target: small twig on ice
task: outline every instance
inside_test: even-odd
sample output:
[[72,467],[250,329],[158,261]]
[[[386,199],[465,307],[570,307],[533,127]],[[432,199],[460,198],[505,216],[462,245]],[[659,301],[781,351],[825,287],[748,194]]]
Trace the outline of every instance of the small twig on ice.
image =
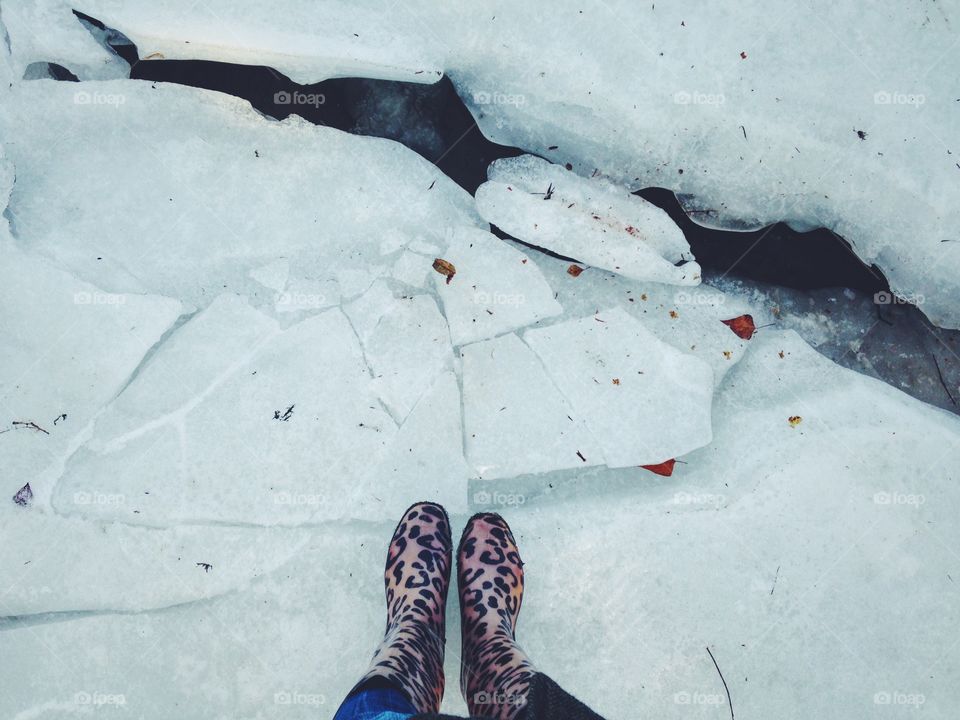
[[729,707],[731,716],[731,720],[734,720],[734,713],[732,705],[732,702],[727,684],[712,653],[708,647],[705,647],[720,677],[726,692]]

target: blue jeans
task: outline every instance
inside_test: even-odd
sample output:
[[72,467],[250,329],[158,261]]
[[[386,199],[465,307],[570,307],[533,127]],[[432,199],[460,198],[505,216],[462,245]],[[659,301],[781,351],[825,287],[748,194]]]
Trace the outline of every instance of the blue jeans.
[[406,720],[418,712],[405,695],[397,689],[389,688],[372,688],[361,691],[346,698],[335,715],[334,720]]

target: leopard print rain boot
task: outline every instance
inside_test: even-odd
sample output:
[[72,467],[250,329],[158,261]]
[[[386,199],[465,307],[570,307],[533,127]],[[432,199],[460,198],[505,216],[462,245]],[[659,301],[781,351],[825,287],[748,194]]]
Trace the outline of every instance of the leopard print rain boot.
[[389,547],[384,575],[387,609],[387,622],[384,640],[374,654],[370,668],[355,688],[392,686],[403,691],[419,713],[438,712],[444,689],[445,608],[452,561],[452,542],[448,517],[441,505],[422,501],[410,507],[398,524]]
[[524,581],[523,565],[514,538],[505,520],[495,513],[480,513],[469,520],[458,547],[458,583],[461,606],[462,636],[461,689],[472,715],[492,718],[496,720],[514,720],[526,704],[529,686],[535,670],[528,657],[515,641],[515,629],[522,601]]

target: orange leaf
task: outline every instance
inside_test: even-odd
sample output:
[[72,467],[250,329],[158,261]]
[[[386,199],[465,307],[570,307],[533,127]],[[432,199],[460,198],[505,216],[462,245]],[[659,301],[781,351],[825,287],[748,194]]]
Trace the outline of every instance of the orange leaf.
[[668,477],[672,475],[676,460],[674,459],[670,459],[658,464],[648,465],[642,465],[641,467],[658,475]]
[[746,340],[751,339],[756,330],[754,321],[751,315],[746,314],[731,319],[721,321],[726,325],[740,338]]
[[435,258],[433,265],[433,269],[446,277],[446,284],[449,284],[456,273],[456,269],[454,265],[448,261],[440,258]]

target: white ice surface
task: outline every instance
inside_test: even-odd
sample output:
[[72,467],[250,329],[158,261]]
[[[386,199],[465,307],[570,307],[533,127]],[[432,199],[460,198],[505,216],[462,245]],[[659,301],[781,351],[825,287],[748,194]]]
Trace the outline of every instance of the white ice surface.
[[0,32],[5,28],[9,43],[12,71],[16,79],[22,79],[28,67],[33,64],[55,63],[67,69],[81,80],[105,80],[129,77],[130,66],[112,51],[104,47],[73,13],[74,6],[64,0],[21,0],[13,2],[4,2],[0,18]]
[[547,374],[535,353],[513,333],[493,339],[465,346],[460,351],[463,364],[464,422],[467,458],[479,477],[490,479],[600,464],[604,461],[600,445]]
[[541,158],[527,155],[498,160],[489,166],[488,179],[476,192],[477,206],[482,216],[492,224],[524,242],[633,279],[688,286],[699,285],[701,267],[691,260],[692,252],[681,231],[663,210],[602,178],[584,178]]
[[[960,420],[909,399],[881,383],[839,368],[815,353],[792,333],[765,333],[726,381],[713,411],[719,422],[713,444],[689,455],[674,478],[658,478],[638,469],[575,472],[553,479],[553,489],[508,512],[521,547],[528,579],[518,638],[544,670],[608,718],[726,716],[724,687],[705,649],[710,647],[730,688],[737,718],[874,717],[883,694],[923,695],[923,714],[949,718],[959,684],[957,647],[944,643],[960,621],[953,583],[960,569],[951,541],[960,530],[955,511]],[[1,703],[8,717],[73,718],[88,694],[123,695],[125,713],[150,717],[328,717],[362,670],[382,628],[381,556],[394,522],[316,528],[307,544],[276,570],[233,593],[160,612],[66,617],[40,624],[7,621],[2,634],[8,665]],[[459,626],[451,606],[445,711],[465,711],[456,689]],[[786,417],[800,414],[803,422],[792,428]]]
[[434,285],[450,325],[450,335],[454,345],[462,345],[502,334],[560,314],[564,311],[553,296],[553,291],[534,262],[528,256],[490,233],[469,228],[457,229],[442,258],[455,266],[456,274],[448,284],[444,275],[434,273]]
[[[280,23],[276,6],[245,0],[207,7],[171,0],[120,3],[115,0],[81,0],[77,9],[99,19],[109,18],[110,27],[122,32],[138,46],[141,59],[153,57],[171,60],[198,59],[271,66],[300,84],[309,84],[333,77],[370,77],[422,83],[435,82],[443,73],[442,54],[431,44],[411,44],[407,40],[421,28],[417,18],[400,5],[393,6],[372,2],[352,2],[348,8],[335,4],[300,1],[285,5]],[[237,14],[245,19],[237,23]]]

